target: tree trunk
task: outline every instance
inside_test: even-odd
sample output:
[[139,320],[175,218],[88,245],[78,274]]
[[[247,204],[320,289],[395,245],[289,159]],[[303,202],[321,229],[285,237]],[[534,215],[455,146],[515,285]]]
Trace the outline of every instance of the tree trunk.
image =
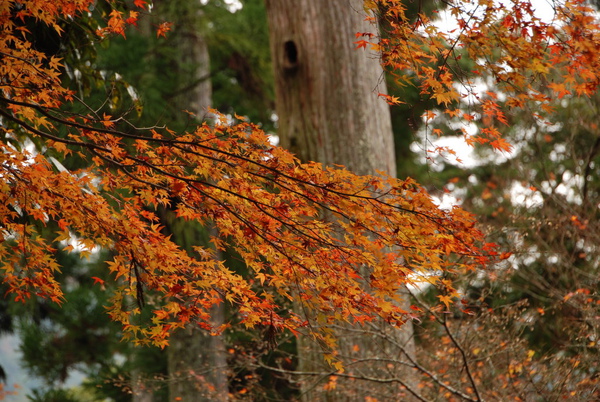
[[[169,401],[197,402],[202,401],[228,401],[227,365],[225,345],[223,336],[212,336],[192,323],[185,328],[177,331],[171,336],[168,350],[169,394]],[[176,106],[182,111],[188,110],[194,113],[200,119],[207,117],[207,110],[212,104],[212,89],[210,79],[210,63],[207,43],[198,29],[201,15],[196,5],[182,4],[179,10],[186,15],[177,15],[178,27],[176,33],[178,41],[177,53],[179,57],[178,64],[179,85],[182,90],[175,99]],[[191,245],[205,245],[198,235],[195,239],[178,239],[182,234],[173,232],[173,240],[183,246],[191,252]],[[222,304],[212,309],[211,316],[213,325],[220,325],[223,321]],[[204,230],[215,230],[208,228]]]
[[135,367],[131,372],[131,384],[132,402],[154,402],[154,390],[150,387],[147,386],[147,375],[144,375],[138,367]]
[[[228,401],[227,365],[225,354],[225,346],[222,336],[212,336],[192,325],[190,325],[172,334],[168,350],[169,390],[169,401],[193,402],[200,401]],[[212,322],[218,324],[223,322],[222,310],[219,306],[212,310]]]
[[[393,176],[396,170],[392,129],[388,105],[377,94],[386,92],[384,74],[377,54],[357,48],[354,42],[356,32],[375,32],[377,28],[367,21],[362,0],[331,0],[324,2],[309,0],[266,0],[270,31],[270,42],[276,85],[276,108],[278,117],[280,144],[292,150],[304,161],[312,160],[330,165],[340,164],[359,174],[375,174],[378,170]],[[337,332],[340,350],[347,374],[359,377],[372,377],[395,380],[383,383],[337,378],[335,387],[325,387],[317,381],[329,381],[329,376],[313,376],[306,374],[302,377],[302,396],[304,401],[363,400],[368,396],[383,400],[410,400],[410,394],[402,385],[415,389],[412,370],[405,365],[406,355],[414,356],[413,328],[410,322],[399,328],[392,328],[381,321],[370,326],[342,325]],[[309,337],[300,337],[298,341],[299,372],[310,373],[326,373],[332,370],[323,363],[318,346],[313,345]]]

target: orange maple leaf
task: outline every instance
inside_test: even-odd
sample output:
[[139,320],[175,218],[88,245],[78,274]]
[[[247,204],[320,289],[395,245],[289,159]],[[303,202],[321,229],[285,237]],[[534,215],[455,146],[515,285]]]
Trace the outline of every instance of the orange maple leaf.
[[172,26],[172,22],[164,22],[160,24],[159,24],[156,32],[157,38],[162,36],[166,38],[166,33],[170,31]]
[[453,301],[452,302],[452,297],[447,295],[438,295],[437,298],[440,299],[441,302],[445,304],[446,310],[449,310],[450,306],[450,305]]
[[148,3],[147,5],[147,0],[134,0],[134,5],[139,8],[146,9],[147,9]]
[[94,280],[94,285],[97,284],[104,285],[105,281],[102,279],[98,277],[92,276],[94,277],[90,277]]

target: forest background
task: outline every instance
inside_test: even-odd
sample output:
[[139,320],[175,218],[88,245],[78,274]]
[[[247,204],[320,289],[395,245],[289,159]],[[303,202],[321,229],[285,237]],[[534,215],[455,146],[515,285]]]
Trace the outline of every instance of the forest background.
[[[598,34],[594,11],[579,1],[553,5],[550,22],[537,19],[528,1],[503,5],[486,2],[457,4],[376,2],[349,9],[347,13],[373,12],[382,28],[382,38],[358,30],[351,42],[355,53],[368,57],[364,48],[382,51],[388,89],[390,106],[396,158],[396,177],[412,177],[440,201],[450,193],[467,210],[473,212],[488,241],[499,244],[503,260],[474,270],[450,269],[436,275],[430,286],[414,284],[408,306],[400,308],[415,328],[410,340],[368,362],[355,371],[365,335],[393,344],[395,339],[383,325],[358,325],[363,341],[351,340],[348,356],[335,355],[326,333],[307,348],[329,361],[307,365],[295,352],[310,333],[293,335],[294,327],[276,326],[268,317],[256,326],[230,326],[220,336],[202,336],[202,330],[171,338],[168,348],[138,348],[119,340],[123,328],[106,314],[110,284],[107,266],[108,256],[96,251],[87,259],[78,256],[87,250],[54,251],[63,271],[55,276],[64,290],[65,303],[57,304],[42,298],[2,299],[0,325],[20,338],[24,365],[42,385],[29,393],[32,400],[185,400],[192,398],[267,400],[346,398],[446,400],[547,400],[566,397],[588,400],[597,396],[598,316],[598,154],[600,143],[597,122],[596,65]],[[226,122],[249,120],[268,133],[279,134],[283,118],[276,105],[277,69],[273,72],[267,13],[262,1],[244,1],[238,6],[217,1],[195,4],[186,1],[154,2],[138,2],[98,2],[90,13],[75,20],[60,18],[61,36],[36,16],[14,17],[23,8],[11,1],[8,13],[35,50],[62,59],[61,82],[101,116],[97,122],[109,129],[123,116],[136,127],[168,127],[176,133],[185,132],[205,118],[218,126],[219,116],[206,112],[209,105],[223,113]],[[216,229],[178,220],[168,208],[155,208],[162,230],[193,257],[197,243],[208,244]],[[17,149],[41,152],[49,145],[10,118],[20,112],[7,106],[18,98],[4,94],[2,119],[4,142]],[[434,139],[442,135],[472,142],[477,161],[469,166],[456,161],[452,149],[438,147]],[[437,36],[429,18],[434,18],[440,7],[456,13],[461,41]],[[89,159],[50,153],[54,172],[83,170]],[[248,276],[248,265],[240,263],[240,251],[227,244],[217,254],[232,271]],[[235,321],[235,304],[211,314],[214,325]],[[87,377],[82,385],[71,389],[61,386],[75,369]],[[59,220],[39,232],[59,244],[54,231],[63,229]],[[6,371],[5,398],[14,398],[11,373]],[[178,342],[183,353],[197,353],[192,363],[176,354]],[[401,54],[407,32],[419,37]],[[144,297],[134,283],[132,296],[143,307]],[[410,374],[404,377],[394,370],[407,366]],[[460,266],[460,257],[452,255],[449,265]],[[3,264],[10,260],[10,253],[3,250]],[[65,106],[66,113],[84,113]],[[177,361],[200,366],[177,366]],[[100,34],[103,40],[88,40]]]

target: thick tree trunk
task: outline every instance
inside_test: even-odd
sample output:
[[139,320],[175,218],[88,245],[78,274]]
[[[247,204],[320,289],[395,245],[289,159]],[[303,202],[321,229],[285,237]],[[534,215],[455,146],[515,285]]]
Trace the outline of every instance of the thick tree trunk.
[[266,0],[270,29],[271,46],[276,84],[276,104],[281,144],[294,152],[303,160],[313,160],[328,164],[345,164],[358,174],[370,174],[379,169],[393,175],[395,164],[389,108],[376,94],[385,91],[383,71],[375,54],[354,48],[355,33],[373,31],[376,27],[364,21],[365,16],[361,0],[338,0],[323,2],[307,0]]
[[[328,165],[341,164],[358,174],[375,174],[378,170],[394,176],[396,170],[393,139],[388,105],[377,95],[386,91],[383,72],[377,55],[370,51],[358,50],[354,44],[356,32],[374,32],[377,28],[365,20],[366,16],[362,0],[330,0],[326,2],[311,0],[266,0],[276,87],[276,106],[278,117],[280,143],[294,152],[304,161],[314,160]],[[383,400],[410,400],[410,393],[405,390],[402,384],[415,388],[411,369],[406,367],[406,353],[414,357],[413,332],[411,322],[400,328],[392,328],[380,321],[370,326],[341,326],[338,332],[340,352],[345,364],[346,373],[358,377],[371,377],[398,380],[383,383],[337,378],[335,389],[314,383],[324,377],[306,375],[302,377],[302,393],[304,401],[335,400],[363,400],[368,396]],[[318,347],[312,344],[308,337],[300,337],[299,342],[299,372],[310,373],[331,371],[324,364]]]

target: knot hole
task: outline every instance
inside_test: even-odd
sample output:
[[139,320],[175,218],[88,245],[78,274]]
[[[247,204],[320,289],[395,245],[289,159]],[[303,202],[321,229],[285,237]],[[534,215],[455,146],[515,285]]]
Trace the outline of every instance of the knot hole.
[[296,45],[294,41],[289,40],[284,43],[284,68],[287,70],[293,70],[297,69],[298,65],[298,50]]

